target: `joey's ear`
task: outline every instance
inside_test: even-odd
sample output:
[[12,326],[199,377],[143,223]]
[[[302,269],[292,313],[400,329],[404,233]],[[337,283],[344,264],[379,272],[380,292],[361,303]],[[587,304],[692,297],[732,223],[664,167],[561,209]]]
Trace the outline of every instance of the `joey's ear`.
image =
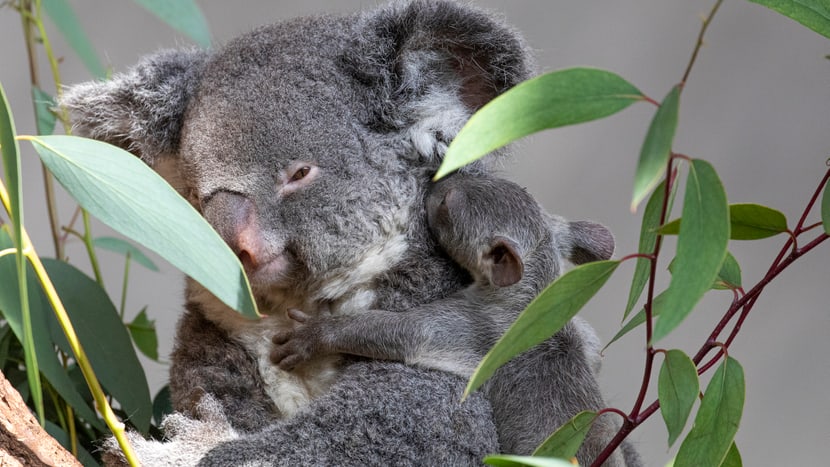
[[588,221],[574,221],[567,224],[568,228],[564,240],[564,254],[567,259],[574,264],[581,264],[593,261],[605,260],[610,259],[614,252],[615,248],[615,242],[612,233],[604,226],[600,224]]
[[490,269],[490,277],[493,284],[500,287],[504,287],[512,285],[520,281],[523,276],[523,262],[518,251],[518,247],[514,241],[506,237],[498,236],[493,239],[491,247],[485,254],[485,263]]
[[427,0],[417,0],[408,2],[397,2],[363,16],[360,38],[346,61],[359,81],[368,85],[376,96],[371,100],[381,106],[374,111],[377,121],[372,123],[381,129],[407,130],[415,148],[425,158],[441,157],[446,147],[472,113],[501,93],[530,76],[532,66],[527,47],[519,34],[491,15],[460,2]]
[[182,123],[189,99],[196,89],[203,66],[207,58],[207,52],[195,50],[171,50],[159,52],[144,58],[128,72],[116,74],[108,81],[89,82],[67,87],[59,103],[68,110],[75,134],[108,142],[130,151],[152,165],[156,157],[165,154],[173,154],[177,151]]

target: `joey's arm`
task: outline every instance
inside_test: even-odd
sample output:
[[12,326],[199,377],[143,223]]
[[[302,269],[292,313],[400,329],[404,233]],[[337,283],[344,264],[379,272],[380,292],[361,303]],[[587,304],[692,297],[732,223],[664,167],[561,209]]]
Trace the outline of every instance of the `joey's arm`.
[[290,370],[315,356],[337,353],[344,353],[378,359],[393,360],[446,371],[468,377],[497,336],[488,317],[471,310],[471,303],[459,299],[449,298],[403,312],[392,312],[381,310],[371,310],[357,314],[308,316],[297,310],[290,310],[289,315],[299,323],[294,330],[276,332],[273,340],[275,345],[271,360],[285,370]]

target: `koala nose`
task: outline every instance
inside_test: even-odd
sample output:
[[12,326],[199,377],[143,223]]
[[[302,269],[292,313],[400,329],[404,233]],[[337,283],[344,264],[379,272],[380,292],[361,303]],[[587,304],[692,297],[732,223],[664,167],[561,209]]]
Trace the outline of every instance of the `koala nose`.
[[244,195],[224,191],[220,191],[213,195],[207,202],[203,208],[203,215],[237,256],[247,271],[253,271],[259,268],[262,251],[262,236],[256,220],[256,210],[254,204]]

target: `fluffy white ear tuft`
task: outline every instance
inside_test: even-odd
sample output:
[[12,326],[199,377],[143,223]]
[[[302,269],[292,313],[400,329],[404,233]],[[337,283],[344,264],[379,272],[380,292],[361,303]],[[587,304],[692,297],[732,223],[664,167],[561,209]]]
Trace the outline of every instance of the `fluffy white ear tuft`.
[[132,152],[151,165],[159,154],[176,154],[184,115],[188,102],[197,87],[202,68],[208,57],[207,52],[196,50],[167,50],[146,57],[129,71],[115,75],[111,80],[89,82],[67,87],[59,103],[68,110],[75,134],[105,141]]

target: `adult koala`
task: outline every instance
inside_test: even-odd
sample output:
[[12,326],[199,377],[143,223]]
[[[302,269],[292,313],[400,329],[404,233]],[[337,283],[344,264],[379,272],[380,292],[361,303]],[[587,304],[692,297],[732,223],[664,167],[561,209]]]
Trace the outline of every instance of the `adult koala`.
[[236,39],[215,52],[187,50],[164,52],[146,58],[133,69],[108,81],[78,85],[68,89],[61,103],[69,109],[76,133],[107,141],[128,149],[165,175],[200,211],[238,255],[247,270],[260,310],[272,316],[256,324],[243,319],[189,279],[185,314],[180,319],[169,379],[174,407],[180,414],[171,429],[183,442],[162,453],[155,444],[138,446],[146,465],[216,464],[355,465],[477,465],[484,454],[499,451],[489,405],[478,393],[463,403],[458,402],[465,381],[454,375],[386,361],[326,360],[302,375],[281,373],[268,362],[269,339],[290,306],[311,310],[325,303],[335,314],[370,308],[402,310],[447,296],[469,282],[468,275],[441,253],[425,227],[424,196],[447,145],[471,114],[495,96],[528,77],[530,68],[525,46],[516,32],[485,14],[454,2],[425,0],[392,4],[371,12],[341,17],[309,17],[261,28]]

